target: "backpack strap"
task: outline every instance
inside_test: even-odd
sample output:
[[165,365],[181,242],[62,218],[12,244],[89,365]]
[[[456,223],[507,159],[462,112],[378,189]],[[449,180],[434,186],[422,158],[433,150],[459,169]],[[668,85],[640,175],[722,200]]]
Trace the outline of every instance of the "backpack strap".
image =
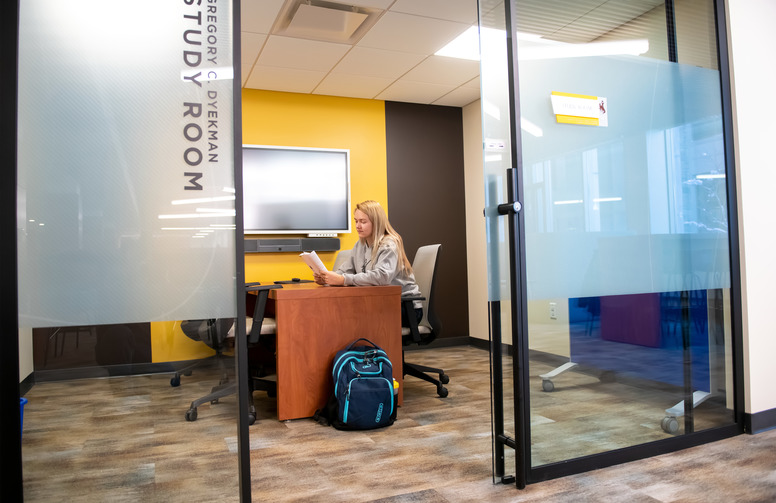
[[346,351],[350,350],[351,349],[360,341],[364,341],[368,343],[374,348],[382,351],[382,348],[377,345],[369,340],[365,338],[359,338],[350,343],[345,350]]

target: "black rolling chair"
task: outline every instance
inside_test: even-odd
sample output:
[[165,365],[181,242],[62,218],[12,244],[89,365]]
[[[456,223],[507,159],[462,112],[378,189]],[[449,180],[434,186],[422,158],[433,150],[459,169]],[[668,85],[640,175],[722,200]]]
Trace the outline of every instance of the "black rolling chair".
[[[246,293],[257,292],[252,316],[248,316],[246,322],[246,329],[249,357],[249,377],[251,401],[250,402],[249,423],[254,424],[256,417],[256,413],[252,398],[253,392],[259,390],[266,391],[270,397],[275,397],[277,392],[276,376],[270,375],[275,372],[274,365],[275,359],[276,319],[265,317],[265,313],[269,290],[282,288],[281,284],[263,285],[256,283],[250,283],[246,285]],[[265,359],[251,357],[251,353],[254,349],[258,349],[259,354],[271,354],[271,363],[268,365]]]
[[[411,297],[402,297],[402,308],[406,314],[409,326],[402,328],[402,338],[404,347],[411,344],[426,345],[435,340],[441,330],[441,325],[433,310],[433,305],[431,301],[433,293],[433,283],[440,244],[421,246],[417,251],[412,265],[416,281],[424,297],[415,298]],[[443,385],[449,383],[449,378],[443,369],[414,364],[407,362],[403,350],[403,374],[415,377],[436,385],[438,396],[445,398],[448,394],[448,389]],[[415,321],[414,300],[421,300],[423,305],[423,316],[420,322]],[[437,374],[438,378],[434,378],[431,374]]]
[[222,379],[220,385],[229,380],[224,363],[224,352],[229,331],[233,324],[234,320],[230,318],[223,319],[212,319],[190,320],[182,321],[180,325],[182,332],[188,337],[193,340],[202,342],[215,351],[214,355],[208,358],[197,360],[190,364],[176,371],[170,382],[171,386],[176,387],[180,386],[182,376],[187,376],[191,375],[194,369],[207,363],[212,360],[216,360],[222,372]]
[[[263,339],[272,337],[275,333],[276,325],[274,319],[264,317],[269,290],[282,287],[279,285],[261,285],[257,283],[246,284],[246,292],[256,292],[256,300],[252,316],[247,317],[246,324],[249,352],[251,347],[259,344],[266,343]],[[192,335],[184,331],[191,338],[213,343],[216,347],[216,357],[221,358],[225,340],[233,333],[234,319],[220,319],[218,320],[194,320],[189,328]],[[191,402],[190,407],[185,414],[186,421],[195,421],[197,417],[197,410],[200,405],[209,402],[215,404],[219,399],[237,393],[237,383],[229,380],[225,371],[224,376],[217,386],[213,387],[210,393]],[[251,400],[249,416],[249,423],[254,424],[256,417],[256,412],[252,402],[252,394],[255,389],[264,389],[271,393],[274,389],[274,384],[267,380],[254,378],[254,374],[249,363],[249,368],[251,388]],[[177,378],[179,383],[180,373],[175,373]],[[196,334],[192,329],[197,326]],[[194,337],[201,337],[205,334],[205,339]]]

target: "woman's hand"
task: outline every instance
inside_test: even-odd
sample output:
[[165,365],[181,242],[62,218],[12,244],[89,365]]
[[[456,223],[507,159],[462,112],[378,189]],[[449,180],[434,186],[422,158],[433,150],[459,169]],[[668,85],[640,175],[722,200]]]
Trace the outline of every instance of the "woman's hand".
[[327,271],[322,273],[314,273],[314,279],[317,284],[322,285],[340,286],[344,285],[344,276],[331,271]]

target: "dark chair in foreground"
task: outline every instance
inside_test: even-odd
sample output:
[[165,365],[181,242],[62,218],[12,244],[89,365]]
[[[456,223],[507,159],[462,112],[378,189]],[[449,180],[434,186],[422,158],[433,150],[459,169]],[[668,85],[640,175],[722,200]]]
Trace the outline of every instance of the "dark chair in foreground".
[[[412,265],[416,281],[423,296],[418,298],[402,297],[402,308],[406,314],[409,326],[402,327],[402,339],[404,347],[411,344],[426,345],[434,341],[441,330],[441,326],[433,311],[433,305],[431,301],[433,293],[433,283],[440,244],[421,246],[417,251]],[[435,385],[439,396],[445,398],[448,394],[448,390],[443,386],[450,381],[443,369],[414,364],[407,362],[403,350],[403,374],[419,378]],[[421,300],[423,305],[423,318],[417,323],[413,304],[413,300]],[[438,378],[434,378],[431,374],[437,374]]]
[[[218,385],[212,388],[210,393],[191,402],[190,408],[186,412],[185,417],[187,421],[195,421],[197,417],[197,410],[200,405],[209,402],[215,404],[219,399],[237,393],[237,382],[229,379],[223,365],[223,355],[224,343],[229,336],[234,334],[234,319],[218,319],[216,320],[196,320],[182,323],[182,328],[187,335],[195,340],[201,340],[216,350],[216,355],[224,372],[221,380]],[[246,292],[256,292],[255,304],[252,316],[247,317],[246,328],[249,352],[252,347],[263,343],[263,338],[268,338],[275,334],[276,323],[274,319],[264,317],[269,290],[282,287],[278,285],[260,285],[256,283],[246,284]],[[249,364],[251,399],[249,418],[249,423],[253,424],[256,417],[256,412],[252,402],[252,394],[255,389],[264,389],[271,393],[275,390],[272,382],[255,378],[251,363]],[[180,384],[180,374],[184,373],[187,368],[173,376],[173,381],[177,379],[176,385]]]
[[228,377],[224,360],[224,351],[226,348],[226,341],[229,331],[233,324],[234,320],[230,318],[212,319],[191,320],[181,321],[180,326],[182,331],[186,336],[195,341],[201,341],[216,352],[210,357],[197,360],[190,364],[180,369],[176,370],[175,374],[170,381],[171,386],[176,387],[181,385],[181,376],[187,376],[191,375],[194,369],[208,363],[212,360],[216,360],[222,373],[222,379],[221,384],[227,381]]

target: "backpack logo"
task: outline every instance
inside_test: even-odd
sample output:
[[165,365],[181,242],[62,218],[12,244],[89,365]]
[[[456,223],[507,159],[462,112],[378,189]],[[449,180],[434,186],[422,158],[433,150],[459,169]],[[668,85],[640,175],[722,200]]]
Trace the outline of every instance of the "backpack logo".
[[375,423],[379,423],[382,415],[383,409],[383,403],[380,403],[378,409],[377,414],[375,419]]

